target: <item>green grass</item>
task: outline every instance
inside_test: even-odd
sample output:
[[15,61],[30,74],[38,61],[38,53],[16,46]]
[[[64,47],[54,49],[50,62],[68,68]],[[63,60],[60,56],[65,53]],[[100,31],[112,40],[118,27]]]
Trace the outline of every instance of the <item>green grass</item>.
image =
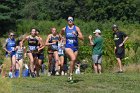
[[75,75],[74,76],[75,83],[70,84],[72,83],[67,82],[67,77],[65,76],[55,76],[47,77],[49,76],[44,76],[37,78],[27,78],[9,79],[10,78],[2,79],[1,77],[0,82],[0,93],[139,93],[140,89],[140,74],[138,73],[126,73],[120,74],[114,73],[116,74],[110,73],[104,73],[100,75],[93,74],[89,74]]

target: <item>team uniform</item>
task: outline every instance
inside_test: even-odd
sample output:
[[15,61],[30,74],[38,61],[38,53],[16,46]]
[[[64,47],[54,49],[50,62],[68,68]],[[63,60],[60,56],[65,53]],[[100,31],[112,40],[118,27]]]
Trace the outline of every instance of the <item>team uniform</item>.
[[53,54],[54,51],[58,51],[58,46],[59,36],[54,36],[56,37],[52,36],[51,37],[49,41],[49,43],[57,42],[55,43],[57,44],[53,44],[49,46],[48,47],[48,54]]
[[[78,35],[77,37],[78,33],[76,30],[76,26],[74,25],[72,29],[69,29],[68,25],[67,27],[66,25],[65,31],[66,41],[65,48],[71,48],[74,52],[77,51],[78,51]],[[73,32],[77,33],[77,35],[74,35]]]
[[64,56],[64,48],[63,50],[64,44],[61,42],[59,42],[58,45],[58,53],[59,57],[62,56]]
[[37,55],[38,59],[43,60],[44,60],[44,50],[43,49],[41,50],[40,51]]
[[24,49],[22,48],[19,47],[21,46],[17,46],[16,55],[16,61],[19,67],[17,68],[16,69],[15,73],[15,77],[19,77],[21,75],[22,71],[23,59],[23,55]]
[[22,47],[21,49],[19,45],[18,48],[16,52],[16,60],[20,60],[23,59],[23,53],[24,49]]
[[[39,58],[37,59],[44,60],[44,49],[42,49],[38,52],[37,56]],[[38,47],[40,47],[40,44],[38,44]]]
[[29,48],[27,52],[28,53],[32,53],[34,57],[37,56],[38,49],[38,45],[39,41],[38,43],[38,37],[36,35],[35,37],[29,36],[28,41],[28,48]]
[[116,57],[121,59],[124,58],[125,54],[125,49],[124,45],[120,47],[119,46],[123,41],[124,37],[127,37],[127,35],[123,32],[118,31],[118,32],[113,33],[115,45],[116,46],[116,50],[115,53]]
[[[16,53],[15,49],[16,45],[16,42],[14,38],[12,39],[8,38],[6,41],[6,49],[9,51],[11,51],[10,57],[14,56]],[[8,57],[8,52],[6,52],[6,57]]]

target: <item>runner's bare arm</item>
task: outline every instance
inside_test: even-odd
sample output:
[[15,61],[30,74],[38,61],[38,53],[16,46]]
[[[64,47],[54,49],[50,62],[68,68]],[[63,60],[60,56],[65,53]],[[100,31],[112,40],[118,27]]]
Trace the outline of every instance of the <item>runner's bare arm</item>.
[[59,35],[61,39],[64,35],[64,34],[66,27],[62,28],[62,29],[59,34]]
[[84,38],[79,27],[76,27],[76,29],[78,33],[78,37],[80,40],[84,40]]
[[27,50],[25,46],[24,45],[23,50],[24,58],[28,57],[27,56]]
[[21,40],[20,43],[20,47],[22,47],[25,40],[26,40],[30,37],[28,36],[27,36]]
[[9,51],[6,49],[7,42],[7,38],[5,42],[3,45],[3,49],[7,52]]
[[42,38],[39,38],[39,44],[40,42],[39,50],[42,50],[45,46]]
[[18,46],[16,46],[15,49],[16,52],[18,50]]
[[46,46],[48,46],[53,44],[55,43],[49,43],[50,37],[51,39],[51,34],[49,34],[46,40],[45,45]]

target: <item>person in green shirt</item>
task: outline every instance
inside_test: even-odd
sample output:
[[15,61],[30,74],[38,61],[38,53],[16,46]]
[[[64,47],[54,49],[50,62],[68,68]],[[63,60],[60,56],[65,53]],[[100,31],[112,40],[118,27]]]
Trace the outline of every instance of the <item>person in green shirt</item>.
[[92,35],[89,35],[89,39],[90,45],[94,46],[93,47],[93,51],[92,49],[93,52],[92,55],[93,65],[95,73],[97,73],[101,74],[101,70],[102,56],[102,51],[103,43],[103,39],[101,35],[101,31],[98,29],[96,29],[95,32],[92,32],[95,34],[95,38],[92,37]]

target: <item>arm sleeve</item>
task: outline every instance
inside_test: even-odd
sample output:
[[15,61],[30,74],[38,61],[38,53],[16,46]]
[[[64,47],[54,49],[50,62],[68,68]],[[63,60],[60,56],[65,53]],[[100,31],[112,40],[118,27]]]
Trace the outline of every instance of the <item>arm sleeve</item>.
[[127,35],[123,32],[121,32],[121,33],[123,37],[127,37]]
[[95,46],[97,42],[97,39],[94,39],[93,42]]

